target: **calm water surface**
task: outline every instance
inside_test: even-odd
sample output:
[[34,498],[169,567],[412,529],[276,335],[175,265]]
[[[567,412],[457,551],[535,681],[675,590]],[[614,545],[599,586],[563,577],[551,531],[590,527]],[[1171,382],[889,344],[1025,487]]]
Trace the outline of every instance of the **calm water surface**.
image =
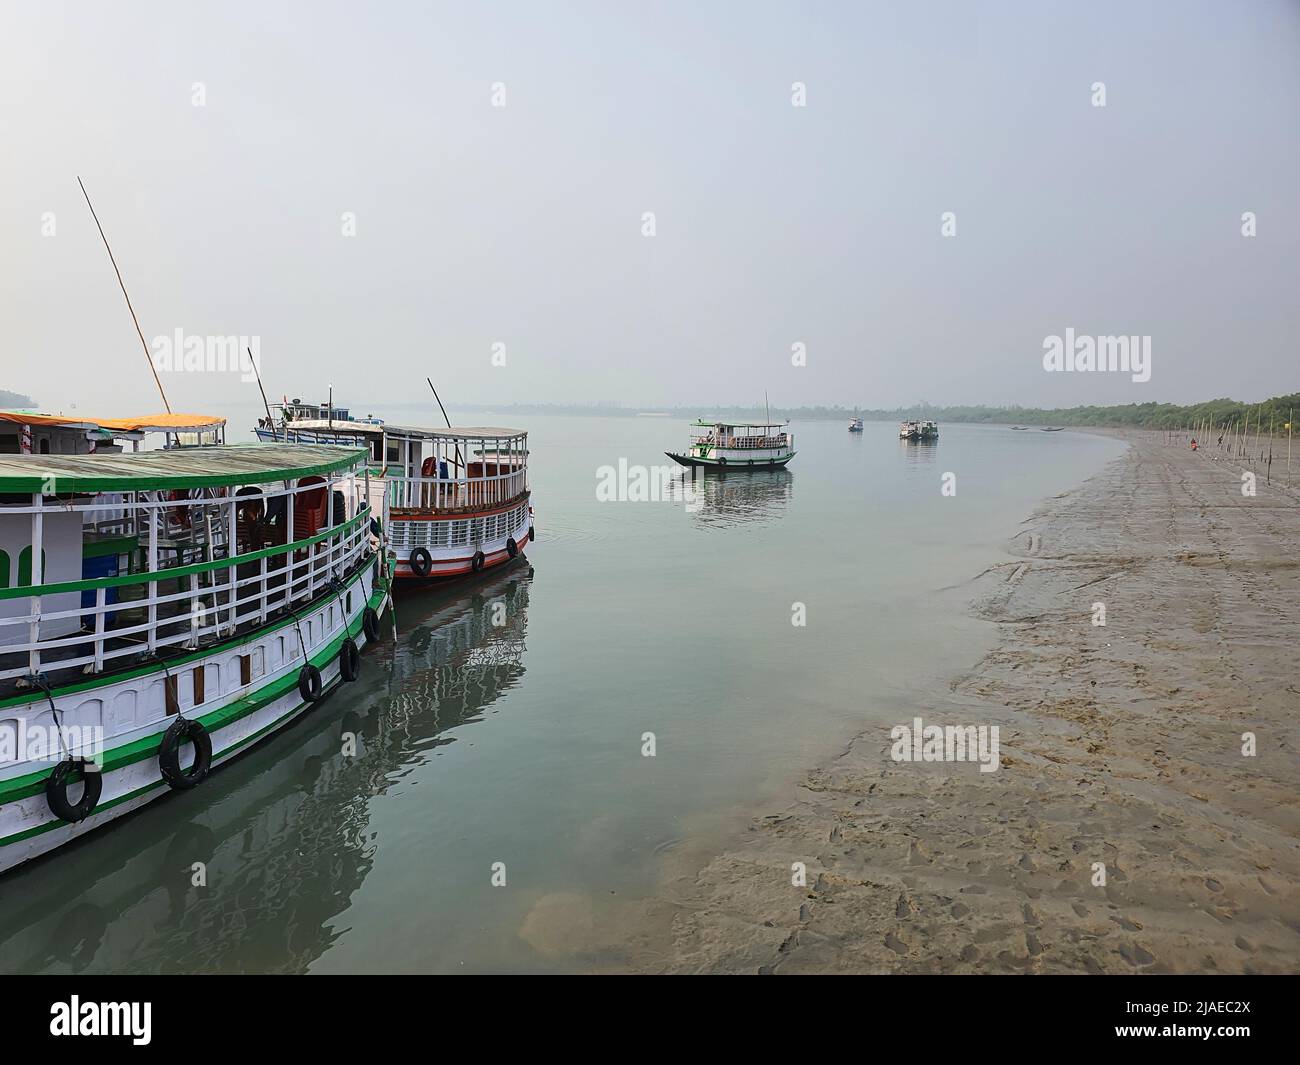
[[[175,795],[41,862],[0,878],[0,970],[53,972],[254,971],[567,971],[621,964],[617,911],[653,892],[665,854],[764,802],[863,729],[908,718],[927,684],[970,666],[990,640],[988,628],[966,616],[967,581],[1001,555],[1001,545],[1040,500],[1079,484],[1124,449],[1121,443],[1092,435],[946,425],[935,447],[901,443],[893,425],[868,423],[861,435],[837,421],[794,424],[798,455],[788,471],[710,478],[697,501],[597,503],[597,467],[619,463],[656,465],[686,441],[686,422],[677,419],[532,417],[530,446],[538,543],[508,572],[399,599],[397,638],[365,652],[361,682],[339,691],[303,721],[216,773],[196,792]],[[190,884],[195,861],[207,865],[207,887]],[[940,495],[945,472],[956,473],[956,496]],[[805,604],[807,626],[790,624],[795,603]],[[491,886],[493,863],[504,863],[506,884]],[[342,753],[344,733],[358,737],[355,757]],[[647,732],[655,734],[656,757],[641,756]]]

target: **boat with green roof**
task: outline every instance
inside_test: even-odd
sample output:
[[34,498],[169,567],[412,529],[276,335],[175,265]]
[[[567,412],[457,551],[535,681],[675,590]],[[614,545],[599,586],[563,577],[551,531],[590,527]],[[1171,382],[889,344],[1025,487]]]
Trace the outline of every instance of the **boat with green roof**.
[[379,523],[372,514],[366,448],[300,444],[217,445],[124,453],[0,455],[0,872],[50,852],[172,791],[199,788],[212,770],[299,717],[338,686],[358,679],[361,649],[378,638],[381,616],[390,603],[391,569],[379,550]]

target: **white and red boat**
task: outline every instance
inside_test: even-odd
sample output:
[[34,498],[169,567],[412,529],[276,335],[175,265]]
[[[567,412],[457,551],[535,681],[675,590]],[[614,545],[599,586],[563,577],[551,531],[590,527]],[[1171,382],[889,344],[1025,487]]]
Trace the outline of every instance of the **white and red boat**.
[[369,450],[371,507],[382,523],[380,532],[398,579],[414,583],[478,572],[513,560],[535,539],[527,463],[527,431],[500,427],[430,428],[399,425],[382,421],[300,419],[279,425],[276,432],[283,442],[315,442],[326,432],[333,443],[360,442]]

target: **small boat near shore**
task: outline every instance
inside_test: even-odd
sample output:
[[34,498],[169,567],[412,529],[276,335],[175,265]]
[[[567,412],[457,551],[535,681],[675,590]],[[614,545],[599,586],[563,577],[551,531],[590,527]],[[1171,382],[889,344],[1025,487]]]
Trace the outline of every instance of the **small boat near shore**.
[[860,433],[864,432],[863,418],[855,416],[856,417],[849,422],[848,431],[851,433]]
[[788,423],[727,423],[699,420],[693,423],[688,450],[684,453],[665,452],[666,456],[683,466],[732,471],[776,469],[785,467],[795,455],[792,434],[787,430]]

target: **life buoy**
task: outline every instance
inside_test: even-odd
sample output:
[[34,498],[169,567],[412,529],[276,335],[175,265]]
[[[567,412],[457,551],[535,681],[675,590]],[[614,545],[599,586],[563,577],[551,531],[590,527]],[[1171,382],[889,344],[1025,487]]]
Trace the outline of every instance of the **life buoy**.
[[340,648],[339,657],[340,675],[345,682],[352,682],[356,680],[359,672],[359,651],[355,642],[349,637],[344,640]]
[[483,551],[477,551],[473,557],[471,563],[472,572],[478,573],[484,568],[485,558]]
[[[65,822],[76,823],[85,819],[94,811],[102,792],[102,772],[86,768],[87,762],[83,759],[69,759],[59,762],[47,780],[45,789],[48,806],[54,815]],[[69,799],[69,777],[80,770],[84,784],[83,795],[75,805]]]
[[376,643],[379,637],[379,619],[377,614],[372,607],[366,606],[363,612],[362,619],[362,627],[368,643]]
[[[189,790],[201,783],[210,771],[212,755],[211,739],[206,729],[199,721],[180,717],[173,722],[164,735],[159,749],[159,767],[164,780],[173,790]],[[194,750],[194,761],[188,771],[180,767],[180,749],[185,742],[193,743]]]
[[506,550],[509,557],[513,559],[517,556],[519,548],[513,536],[506,541]]
[[432,558],[429,552],[424,547],[417,547],[410,552],[409,564],[414,574],[419,577],[426,577],[431,572]]
[[322,682],[319,668],[309,663],[301,668],[298,679],[298,687],[301,697],[308,703],[314,702],[320,698],[322,690]]

